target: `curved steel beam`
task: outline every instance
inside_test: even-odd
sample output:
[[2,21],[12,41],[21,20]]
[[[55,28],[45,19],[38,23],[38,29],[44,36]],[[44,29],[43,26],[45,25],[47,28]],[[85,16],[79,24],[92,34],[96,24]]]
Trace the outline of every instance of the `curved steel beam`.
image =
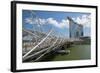
[[49,35],[53,32],[52,28],[50,31],[45,38],[44,38],[34,47],[27,53],[23,56],[23,59],[28,55],[34,50],[47,39]]
[[[30,55],[24,58],[23,61],[28,59],[41,53],[48,50],[50,47],[47,48],[35,53],[35,54]],[[59,38],[57,38],[54,43],[53,43],[51,47],[53,47],[56,43],[58,39]]]
[[58,37],[55,42],[49,47],[47,49],[45,53],[44,53],[35,60],[36,61],[40,59],[42,57],[47,53],[49,52],[52,47],[55,47],[53,46],[57,43],[58,39]]

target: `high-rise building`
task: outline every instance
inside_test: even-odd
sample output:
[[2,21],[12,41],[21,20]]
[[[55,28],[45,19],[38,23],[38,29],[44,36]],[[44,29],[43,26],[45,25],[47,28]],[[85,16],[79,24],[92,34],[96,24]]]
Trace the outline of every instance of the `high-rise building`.
[[69,37],[72,38],[78,38],[82,36],[83,36],[83,25],[79,24],[72,19],[73,18],[68,17],[67,18],[69,21]]

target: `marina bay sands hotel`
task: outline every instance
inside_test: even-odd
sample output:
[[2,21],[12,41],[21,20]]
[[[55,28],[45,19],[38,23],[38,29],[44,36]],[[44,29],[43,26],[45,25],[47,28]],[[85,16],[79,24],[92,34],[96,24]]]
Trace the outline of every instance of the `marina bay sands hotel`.
[[83,36],[83,25],[77,23],[73,20],[71,19],[73,18],[68,17],[67,18],[69,21],[69,37],[72,38],[78,38]]

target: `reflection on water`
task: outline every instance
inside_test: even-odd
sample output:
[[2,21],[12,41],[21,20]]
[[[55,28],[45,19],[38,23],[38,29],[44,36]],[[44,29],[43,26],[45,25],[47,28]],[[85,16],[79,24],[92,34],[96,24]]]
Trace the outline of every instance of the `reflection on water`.
[[74,45],[69,48],[68,49],[70,50],[70,54],[51,54],[44,58],[42,61],[58,61],[71,60],[82,60],[91,59],[91,50],[90,45]]

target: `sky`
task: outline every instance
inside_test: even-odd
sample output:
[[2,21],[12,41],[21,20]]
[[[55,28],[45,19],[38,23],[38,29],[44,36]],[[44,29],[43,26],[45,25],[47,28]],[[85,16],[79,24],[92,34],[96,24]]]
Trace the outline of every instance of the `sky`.
[[54,11],[47,11],[31,10],[23,10],[22,14],[23,16],[22,15],[23,24],[23,28],[28,29],[34,30],[38,30],[48,33],[50,29],[53,29],[54,31],[53,35],[54,34],[64,37],[68,37],[69,35],[68,36],[69,32],[69,22],[67,18],[67,17],[71,17],[73,20],[79,24],[83,25],[84,36],[90,36],[91,30],[90,26],[91,24],[91,15],[90,13],[86,13],[72,12],[62,12],[58,11],[60,12],[56,11],[58,12]]

